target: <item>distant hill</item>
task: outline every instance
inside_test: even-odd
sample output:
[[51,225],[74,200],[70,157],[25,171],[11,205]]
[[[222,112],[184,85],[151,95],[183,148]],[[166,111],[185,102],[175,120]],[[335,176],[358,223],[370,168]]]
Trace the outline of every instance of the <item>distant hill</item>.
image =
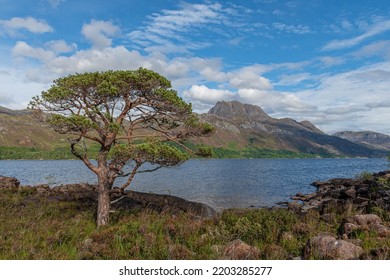
[[390,136],[385,134],[380,133],[371,131],[342,131],[334,134],[336,136],[350,141],[356,143],[367,146],[372,148],[390,150]]
[[[261,150],[276,151],[277,156],[284,155],[281,151],[326,156],[375,157],[386,156],[388,147],[383,145],[369,146],[356,143],[334,136],[327,135],[308,121],[298,122],[290,118],[276,119],[269,116],[258,106],[245,104],[235,101],[230,102],[220,101],[208,113],[200,115],[201,119],[211,123],[216,129],[212,136],[190,139],[190,145],[205,145],[217,149],[226,149],[230,151],[246,151],[238,156],[257,157],[251,153]],[[0,149],[14,148],[35,149],[47,151],[52,151],[59,148],[69,151],[67,136],[55,132],[35,119],[31,111],[27,110],[11,110],[0,106]],[[237,152],[230,155],[236,156]],[[382,139],[384,137],[376,137]]]
[[31,111],[27,110],[11,110],[0,106],[0,147],[24,147],[41,149],[46,150],[51,150],[59,146],[64,146],[67,142],[64,136],[53,131],[46,126],[35,119]]
[[31,111],[27,110],[28,109],[22,110],[13,110],[0,106],[0,114],[4,114],[12,116],[16,116],[25,115],[31,114]]
[[202,119],[214,125],[216,132],[208,138],[204,137],[192,140],[196,143],[217,147],[233,147],[240,149],[251,147],[256,148],[262,148],[274,150],[284,150],[303,153],[316,154],[328,156],[353,156],[370,157],[383,156],[387,153],[381,149],[369,147],[351,142],[347,140],[334,136],[327,135],[308,121],[298,122],[290,118],[276,119],[269,116],[258,106],[245,104],[235,101],[228,102],[222,101],[216,104],[208,113],[200,115]]

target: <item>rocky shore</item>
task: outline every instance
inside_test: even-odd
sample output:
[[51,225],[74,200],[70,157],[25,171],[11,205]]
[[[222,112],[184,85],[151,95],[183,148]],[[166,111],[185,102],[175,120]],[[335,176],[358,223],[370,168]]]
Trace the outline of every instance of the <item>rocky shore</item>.
[[[303,213],[310,211],[316,211],[320,214],[320,218],[329,223],[335,222],[337,215],[345,216],[339,226],[339,231],[337,235],[326,232],[311,238],[308,242],[304,252],[303,257],[313,256],[320,259],[359,259],[364,255],[364,251],[362,247],[363,241],[358,237],[363,236],[372,236],[372,242],[376,242],[381,239],[389,239],[390,235],[390,229],[383,219],[389,220],[390,202],[390,171],[386,171],[372,174],[364,174],[360,178],[350,179],[338,178],[323,182],[315,182],[311,184],[317,188],[316,192],[308,194],[299,193],[290,198],[295,201],[288,203],[288,209],[292,211]],[[378,249],[371,254],[375,255],[388,255],[390,250],[388,246]]]
[[[308,194],[299,193],[291,197],[292,201],[286,203],[288,207],[277,207],[266,209],[239,209],[235,212],[225,211],[219,215],[215,210],[204,204],[188,201],[174,196],[130,191],[123,193],[115,187],[111,193],[112,210],[141,210],[150,209],[174,217],[180,213],[188,213],[191,217],[191,225],[203,220],[210,228],[201,234],[198,243],[203,244],[205,238],[212,238],[214,244],[210,246],[209,253],[223,259],[281,259],[330,259],[334,260],[367,259],[390,259],[390,171],[364,175],[354,179],[338,178],[322,182],[314,182],[313,186],[317,188],[316,192]],[[36,203],[44,201],[53,202],[75,202],[80,206],[95,207],[97,198],[96,186],[87,184],[71,184],[52,187],[47,185],[29,186],[22,186],[17,179],[0,176],[0,189],[12,189],[11,193],[25,194],[22,201]],[[166,226],[169,235],[163,238],[170,239],[176,233],[176,226],[170,224]],[[276,240],[271,245],[255,246],[263,236],[264,241],[271,238]],[[99,246],[98,237],[91,237],[96,250]],[[190,258],[191,254],[184,254],[179,258]],[[228,242],[219,244],[219,237]],[[141,228],[138,233],[142,236],[145,229]],[[272,225],[279,220],[276,228]],[[211,221],[203,218],[214,218]],[[264,219],[264,215],[270,218]]]
[[[128,210],[152,209],[158,212],[165,212],[174,213],[183,212],[188,213],[200,218],[209,218],[214,217],[218,214],[214,209],[204,204],[190,201],[175,196],[158,194],[129,191],[122,193],[119,188],[113,188],[110,195],[111,199],[111,206],[113,210],[117,209]],[[22,186],[16,178],[0,176],[0,189],[5,188],[17,188],[25,190],[33,189],[36,190],[35,196],[39,197],[43,197],[50,201],[73,201],[87,205],[92,205],[97,203],[97,186],[84,183],[78,184],[68,184],[51,187],[48,185],[26,186]]]
[[317,188],[315,193],[305,194],[299,193],[291,197],[291,199],[300,202],[291,202],[287,204],[289,208],[296,211],[306,211],[313,209],[320,211],[321,214],[324,214],[331,209],[344,209],[349,207],[353,207],[358,211],[364,213],[368,213],[371,209],[377,207],[389,212],[390,208],[390,171],[386,171],[382,172],[370,174],[365,174],[360,177],[355,179],[343,178],[336,178],[324,182],[318,181],[311,184]]

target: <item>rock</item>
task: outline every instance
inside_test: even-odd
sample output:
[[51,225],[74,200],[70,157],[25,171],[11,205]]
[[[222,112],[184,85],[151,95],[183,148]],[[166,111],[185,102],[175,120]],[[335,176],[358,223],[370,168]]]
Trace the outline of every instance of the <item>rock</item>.
[[382,221],[380,217],[374,214],[360,214],[362,215],[357,215],[347,218],[345,222],[350,223],[361,226],[367,226],[373,224],[382,224]]
[[357,230],[366,231],[372,231],[376,232],[379,237],[389,237],[390,235],[390,229],[383,225],[382,221],[380,217],[374,214],[364,214],[362,215],[357,215],[350,217],[347,218],[345,223],[343,227],[344,233],[345,234],[349,236],[350,236],[352,232]]
[[[212,218],[217,216],[217,212],[212,208],[204,204],[190,201],[175,196],[129,191],[131,192],[124,193],[118,188],[113,188],[110,193],[111,202],[112,209],[135,210],[144,209],[146,208],[155,210],[159,212],[167,212],[174,214],[181,212],[189,213],[198,218]],[[84,183],[79,184],[69,184],[52,187],[52,188],[47,185],[39,185],[35,187],[36,189],[37,196],[41,196],[53,201],[74,201],[88,206],[96,204],[98,195],[97,189],[97,185],[92,185]],[[18,185],[20,183],[14,178],[9,178],[12,180],[4,180],[0,182],[7,182],[7,184],[3,183],[5,187],[13,187]]]
[[368,212],[371,207],[378,207],[386,211],[390,211],[390,191],[388,187],[389,183],[390,171],[387,171],[376,174],[375,173],[368,179],[354,179],[336,178],[324,182],[318,181],[311,184],[317,188],[317,193],[306,195],[298,194],[291,198],[294,199],[303,201],[301,211],[306,211],[312,209],[319,210],[321,214],[326,213],[329,208],[339,213],[345,212],[345,205],[351,208],[348,210],[357,210],[363,214]]
[[[217,217],[217,212],[212,208],[204,204],[190,201],[178,197],[167,195],[163,195],[130,191],[126,194],[127,198],[134,200],[139,204],[140,204],[144,207],[154,209],[158,211],[165,211],[174,213],[177,212],[186,212],[194,215],[198,217],[207,218]],[[115,204],[112,205],[115,207]]]
[[356,197],[358,198],[354,199],[353,203],[359,205],[359,206],[364,205],[364,206],[368,205],[369,200],[368,198],[360,197]]
[[383,237],[385,238],[390,236],[390,229],[385,226],[381,224],[373,224],[370,226],[370,230],[372,230],[376,232],[379,237]]
[[297,202],[288,202],[287,206],[289,210],[296,212],[299,212],[301,210],[302,206],[303,205]]
[[352,199],[356,198],[356,192],[355,188],[350,188],[346,189],[341,192],[343,196],[343,198],[349,199],[348,198]]
[[239,239],[237,239],[233,241],[226,245],[223,251],[223,259],[236,260],[250,260],[259,259],[260,255],[260,251],[256,248],[247,244]]
[[0,176],[0,188],[18,188],[20,185],[20,181],[13,177]]
[[363,196],[365,196],[369,194],[369,190],[370,191],[368,186],[359,186],[361,187],[357,188],[357,192],[356,190],[357,195],[365,197]]
[[360,227],[358,225],[351,223],[345,223],[343,229],[344,234],[346,234],[348,236],[354,231],[358,230]]
[[51,194],[51,190],[49,186],[50,185],[38,185],[37,187],[36,185],[36,190],[38,195],[43,196],[49,196]]
[[312,258],[317,259],[344,260],[349,260],[358,259],[364,253],[363,249],[359,246],[357,246],[352,243],[345,240],[336,239],[335,237],[329,234],[323,234],[314,237],[310,239],[305,248],[304,255],[307,260]]

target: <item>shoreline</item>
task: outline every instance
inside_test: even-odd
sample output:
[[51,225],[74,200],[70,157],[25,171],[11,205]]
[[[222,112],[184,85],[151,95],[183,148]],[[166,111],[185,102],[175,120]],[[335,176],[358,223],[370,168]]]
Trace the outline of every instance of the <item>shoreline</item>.
[[[195,204],[173,196],[131,192],[123,195],[116,191],[112,192],[112,201],[118,204],[113,209],[111,222],[107,227],[97,230],[94,217],[96,202],[93,197],[94,189],[93,185],[79,184],[65,185],[52,189],[44,185],[33,187],[19,186],[17,179],[10,178],[9,185],[4,185],[4,178],[0,178],[0,220],[2,227],[0,242],[3,249],[0,256],[3,259],[186,259],[292,259],[296,260],[317,259],[346,260],[354,259],[375,260],[390,259],[390,210],[381,206],[372,207],[368,204],[354,207],[352,186],[358,195],[354,198],[362,197],[365,187],[373,189],[368,194],[390,195],[390,170],[360,179],[334,179],[324,182],[316,182],[319,191],[312,194],[301,194],[296,197],[302,201],[301,207],[295,207],[297,202],[292,202],[286,207],[246,209],[226,209],[213,215],[205,215],[205,205],[198,205],[202,210],[197,212]],[[326,197],[326,192],[331,196],[342,195],[335,198],[336,203],[325,203],[313,205],[313,201],[332,201]],[[304,209],[305,205],[315,206]],[[389,207],[388,200],[383,200]],[[357,187],[356,182],[363,184]]]

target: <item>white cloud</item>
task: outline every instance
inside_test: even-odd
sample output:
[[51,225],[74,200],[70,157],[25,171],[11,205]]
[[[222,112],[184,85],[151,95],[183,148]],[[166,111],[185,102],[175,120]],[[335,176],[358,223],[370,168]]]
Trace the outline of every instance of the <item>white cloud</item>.
[[17,34],[17,30],[24,29],[30,32],[35,33],[41,33],[52,32],[53,30],[54,29],[43,20],[36,19],[32,17],[27,17],[23,18],[19,17],[14,17],[9,20],[0,20],[0,26],[4,31],[6,33],[10,35],[15,35]]
[[[383,62],[366,66],[353,70],[335,74],[323,74],[317,77],[318,86],[314,89],[306,90],[294,93],[301,98],[300,99],[319,108],[307,114],[305,118],[320,126],[321,129],[329,133],[348,129],[353,130],[353,128],[376,130],[385,133],[384,125],[390,117],[388,97],[390,85],[390,63]],[[386,133],[390,133],[389,128]]]
[[269,113],[273,113],[278,115],[283,113],[285,117],[287,113],[288,114],[294,114],[298,113],[301,114],[307,112],[311,112],[316,109],[316,107],[305,102],[295,95],[291,93],[272,92],[268,92],[254,89],[239,89],[237,94],[243,102],[248,102],[256,104],[260,106]]
[[305,34],[310,33],[312,32],[309,26],[303,25],[287,25],[283,23],[279,23],[273,23],[272,25],[275,29],[289,33],[301,34]]
[[311,74],[307,73],[298,73],[296,74],[290,74],[286,75],[286,74],[280,76],[279,79],[279,81],[274,85],[280,85],[284,86],[291,85],[296,85],[304,81],[308,80],[312,78]]
[[262,90],[268,90],[272,89],[272,85],[268,79],[262,76],[262,73],[272,68],[262,65],[257,64],[240,68],[227,72],[221,71],[222,63],[220,59],[198,59],[194,61],[194,68],[199,72],[201,76],[207,79],[207,81],[211,81],[221,83],[227,83],[232,87],[237,89],[242,88],[252,88]]
[[364,33],[356,37],[351,38],[342,40],[334,40],[328,43],[324,46],[323,46],[321,50],[324,51],[329,51],[341,49],[350,48],[361,43],[363,41],[369,38],[388,31],[390,30],[390,20],[384,20],[374,23],[373,25],[369,26],[367,31]]
[[16,43],[17,44],[13,47],[12,52],[13,56],[18,57],[28,57],[40,60],[41,62],[49,61],[55,58],[55,53],[51,51],[46,50],[42,48],[36,48],[32,47],[28,44],[26,42],[20,41]]
[[208,104],[213,105],[217,102],[223,100],[230,100],[234,95],[233,93],[228,90],[216,89],[211,89],[207,87],[204,85],[193,85],[190,87],[191,88],[183,92],[184,97],[204,103]]
[[346,61],[346,59],[342,57],[341,57],[324,56],[316,58],[322,63],[324,67],[328,67],[340,65],[344,64]]
[[390,40],[385,40],[381,41],[378,41],[367,45],[363,47],[359,50],[352,53],[352,55],[358,58],[368,57],[375,56],[386,56],[384,57],[390,60]]
[[46,89],[46,86],[40,83],[31,82],[25,79],[24,70],[20,70],[10,69],[5,68],[0,70],[0,82],[1,86],[0,93],[0,105],[6,106],[7,108],[16,109],[25,109],[30,101],[32,96],[37,95],[42,91]]
[[199,40],[198,32],[201,27],[210,30],[214,30],[213,26],[221,24],[225,26],[234,23],[228,20],[228,16],[233,16],[231,9],[224,9],[221,4],[216,3],[212,4],[193,4],[183,2],[178,9],[172,10],[163,10],[159,13],[155,13],[150,17],[145,27],[129,32],[128,37],[132,44],[149,52],[176,53],[187,53],[192,50],[201,49],[210,45],[210,41]]
[[386,100],[385,101],[379,102],[371,102],[365,105],[366,107],[370,109],[379,108],[390,108],[390,101]]
[[52,6],[53,8],[57,8],[62,2],[66,2],[66,0],[47,0],[51,7]]
[[64,56],[59,53],[72,50],[73,45],[69,45],[64,42],[53,41],[45,44],[45,48],[35,48],[24,42],[18,42],[12,50],[14,58],[31,58],[39,60],[42,64],[39,66],[35,65],[26,72],[26,77],[32,81],[37,82],[47,83],[58,77],[78,72],[78,73],[96,71],[101,71],[117,69],[135,69],[141,67],[149,68],[165,76],[172,81],[175,87],[186,86],[199,80],[199,74],[195,73],[201,64],[206,65],[212,63],[212,60],[193,58],[179,58],[169,59],[162,54],[142,55],[136,51],[131,51],[123,46],[109,47],[102,49],[89,49],[77,51],[70,55]]
[[50,41],[45,44],[47,47],[53,51],[58,54],[63,53],[68,53],[74,51],[77,47],[77,45],[73,43],[74,44],[68,44],[63,40],[53,40],[55,41]]
[[241,89],[246,88],[262,90],[268,90],[272,89],[272,86],[269,80],[264,77],[261,76],[254,71],[250,68],[243,68],[238,71],[237,72],[232,74],[229,82],[231,86],[237,88]]
[[93,48],[102,49],[111,46],[112,42],[112,37],[120,31],[119,27],[118,27],[111,22],[107,21],[101,21],[93,20],[88,24],[84,24],[81,32],[85,37],[89,41],[92,43]]

